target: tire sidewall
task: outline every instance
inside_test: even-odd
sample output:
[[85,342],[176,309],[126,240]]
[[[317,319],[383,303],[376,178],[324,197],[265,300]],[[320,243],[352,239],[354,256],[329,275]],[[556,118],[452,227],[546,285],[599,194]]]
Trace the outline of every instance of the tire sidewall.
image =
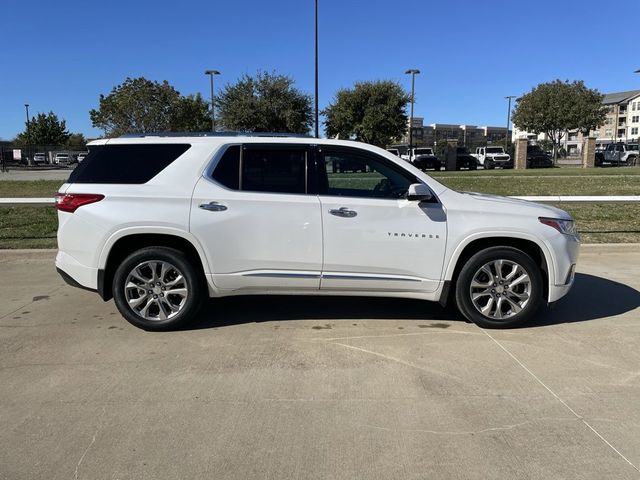
[[[461,270],[456,283],[456,304],[463,315],[469,320],[484,328],[511,328],[522,325],[531,319],[543,302],[544,280],[540,269],[530,256],[520,250],[510,247],[493,247],[481,251],[472,256],[466,263]],[[509,260],[519,264],[529,275],[532,289],[529,302],[523,310],[510,319],[502,320],[493,320],[480,313],[473,304],[469,293],[470,285],[474,275],[482,266],[491,261],[500,259]]]
[[[113,281],[113,294],[115,303],[122,316],[133,325],[148,331],[163,331],[176,329],[192,319],[199,309],[202,302],[202,281],[193,265],[181,251],[166,247],[148,247],[137,251],[126,257],[116,270]],[[128,275],[135,266],[141,263],[154,260],[167,262],[173,265],[183,274],[189,293],[186,303],[182,309],[176,316],[163,321],[147,320],[134,313],[129,306],[124,291],[124,285]]]

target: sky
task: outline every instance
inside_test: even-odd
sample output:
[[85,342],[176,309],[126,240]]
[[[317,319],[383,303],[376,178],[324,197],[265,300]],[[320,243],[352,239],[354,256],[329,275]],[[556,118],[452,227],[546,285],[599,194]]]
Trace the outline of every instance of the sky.
[[[330,103],[338,89],[352,87],[356,81],[392,79],[410,90],[410,77],[403,72],[411,67],[422,70],[415,83],[415,116],[424,117],[426,122],[505,126],[507,113],[506,95],[523,95],[539,83],[554,80],[584,80],[587,86],[606,92],[640,89],[640,75],[632,73],[640,67],[640,0],[619,0],[607,14],[603,3],[590,0],[481,1],[381,0],[319,0],[320,109]],[[313,95],[314,83],[313,35],[314,0],[173,1],[139,0],[99,2],[72,0],[3,0],[0,46],[0,139],[11,139],[25,127],[25,103],[30,103],[30,115],[52,111],[66,121],[68,130],[94,139],[102,134],[90,124],[89,110],[98,106],[99,97],[129,77],[143,76],[154,81],[166,80],[183,94],[198,93],[209,99],[209,81],[203,70],[216,69],[223,73],[215,79],[217,88],[244,75],[266,70],[293,77],[298,89]]]

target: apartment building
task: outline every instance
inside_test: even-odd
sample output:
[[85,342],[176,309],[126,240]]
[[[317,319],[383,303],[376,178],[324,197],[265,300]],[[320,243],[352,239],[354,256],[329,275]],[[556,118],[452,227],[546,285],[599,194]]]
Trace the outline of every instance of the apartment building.
[[[631,91],[608,93],[604,95],[603,104],[608,109],[604,124],[600,127],[590,132],[590,136],[596,136],[596,143],[598,147],[603,147],[609,143],[624,142],[635,143],[640,139],[640,90],[631,90]],[[566,132],[560,143],[569,155],[581,153],[583,142],[583,135],[579,132],[574,130]],[[521,130],[514,126],[512,139],[527,137],[531,140],[547,140],[546,134],[537,134]]]

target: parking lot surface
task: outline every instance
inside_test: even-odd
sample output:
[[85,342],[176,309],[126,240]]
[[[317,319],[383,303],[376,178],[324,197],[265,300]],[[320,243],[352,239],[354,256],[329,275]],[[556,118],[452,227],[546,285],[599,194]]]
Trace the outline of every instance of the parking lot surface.
[[544,310],[530,327],[505,331],[484,331],[435,304],[411,300],[320,297],[237,297],[211,301],[191,330],[150,334],[130,326],[119,316],[112,302],[104,303],[94,294],[66,286],[54,271],[52,251],[0,251],[0,478],[5,479],[363,479],[598,479],[640,478],[640,245],[604,246],[588,246],[582,251],[574,290],[553,310]]
[[47,170],[43,169],[39,170],[26,170],[10,169],[9,172],[0,172],[0,181],[11,180],[21,181],[44,180],[60,180],[61,182],[67,179],[73,169],[67,168],[61,168],[59,169],[53,169]]

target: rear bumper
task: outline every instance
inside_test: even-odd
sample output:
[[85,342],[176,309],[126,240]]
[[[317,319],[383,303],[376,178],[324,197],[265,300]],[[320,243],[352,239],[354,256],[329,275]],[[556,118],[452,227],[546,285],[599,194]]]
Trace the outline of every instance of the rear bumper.
[[104,270],[88,267],[82,264],[69,255],[64,252],[59,251],[56,257],[56,269],[66,283],[72,286],[98,293],[104,300],[107,300],[104,284]]

